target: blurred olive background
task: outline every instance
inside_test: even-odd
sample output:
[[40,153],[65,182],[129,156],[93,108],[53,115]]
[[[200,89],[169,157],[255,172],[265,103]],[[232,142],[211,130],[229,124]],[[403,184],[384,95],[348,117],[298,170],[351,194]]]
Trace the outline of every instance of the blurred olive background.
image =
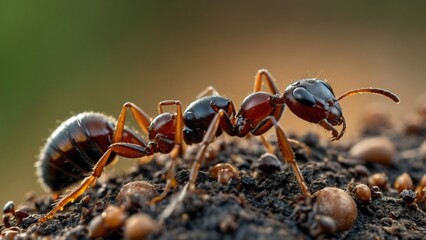
[[[117,116],[123,103],[127,101],[135,102],[153,117],[157,114],[157,102],[168,99],[180,99],[185,107],[208,85],[214,85],[220,93],[234,100],[237,109],[245,96],[252,91],[254,76],[259,68],[268,68],[282,90],[294,80],[316,76],[328,80],[338,95],[349,89],[372,86],[386,88],[400,95],[403,103],[396,105],[384,98],[364,95],[348,98],[341,102],[348,124],[348,137],[356,135],[365,106],[372,102],[381,102],[397,122],[414,109],[417,97],[424,93],[426,84],[426,25],[425,4],[410,1],[400,5],[392,1],[329,1],[325,2],[271,1],[187,1],[183,3],[158,1],[140,2],[113,1],[85,1],[81,3],[58,1],[0,1],[0,8],[0,185],[0,205],[11,199],[20,203],[28,191],[42,192],[34,174],[34,163],[41,147],[51,132],[64,120],[73,114],[85,111],[97,111]],[[304,122],[287,111],[280,123],[288,131],[302,132],[311,129],[319,133],[325,139],[331,135],[314,125]]]

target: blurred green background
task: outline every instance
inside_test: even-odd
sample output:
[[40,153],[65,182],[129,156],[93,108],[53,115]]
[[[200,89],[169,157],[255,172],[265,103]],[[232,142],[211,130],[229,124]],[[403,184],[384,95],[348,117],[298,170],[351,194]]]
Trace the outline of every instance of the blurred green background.
[[[58,124],[73,114],[85,111],[98,111],[117,116],[123,103],[127,101],[135,102],[152,116],[156,116],[157,102],[168,99],[179,99],[186,106],[208,85],[214,85],[220,93],[233,99],[237,107],[253,87],[254,75],[259,68],[267,68],[273,74],[282,90],[294,80],[317,76],[328,80],[338,95],[349,89],[373,86],[390,89],[401,96],[402,104],[395,105],[386,99],[375,96],[358,96],[341,102],[348,124],[348,135],[355,135],[365,106],[371,102],[382,102],[398,122],[405,114],[413,110],[418,97],[426,90],[426,19],[424,2],[354,1],[301,2],[297,1],[191,1],[166,3],[162,1],[137,2],[115,1],[85,1],[80,3],[59,1],[0,1],[0,185],[0,205],[11,199],[20,203],[28,191],[42,192],[34,174],[34,164],[41,146]],[[285,130],[311,129],[318,132],[326,139],[329,135],[314,125],[305,123],[288,111],[280,122]]]

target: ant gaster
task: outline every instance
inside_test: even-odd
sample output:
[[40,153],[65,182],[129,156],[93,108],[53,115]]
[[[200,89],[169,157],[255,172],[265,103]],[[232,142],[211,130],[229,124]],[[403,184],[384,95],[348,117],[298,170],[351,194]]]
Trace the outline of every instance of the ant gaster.
[[[400,98],[387,90],[375,88],[363,88],[350,91],[336,99],[331,87],[327,82],[317,79],[306,79],[295,82],[287,87],[282,96],[279,91],[271,74],[266,70],[259,70],[255,77],[254,92],[244,99],[237,114],[231,100],[220,95],[211,87],[207,88],[196,101],[190,104],[183,113],[180,101],[171,100],[160,102],[158,108],[160,114],[152,120],[142,109],[132,103],[125,103],[122,109],[116,124],[112,118],[96,113],[82,113],[67,120],[53,133],[42,150],[38,164],[40,181],[52,191],[58,191],[82,178],[86,173],[90,173],[77,187],[56,202],[52,210],[38,221],[43,222],[53,217],[56,212],[81,195],[102,173],[104,168],[117,155],[129,158],[138,158],[158,153],[169,153],[172,160],[166,173],[167,183],[165,189],[161,195],[152,201],[156,202],[164,198],[172,187],[176,186],[175,174],[176,160],[183,152],[183,141],[188,144],[201,143],[201,146],[195,158],[185,190],[194,188],[199,169],[203,161],[209,144],[224,131],[231,136],[245,137],[249,134],[260,137],[267,150],[272,153],[271,146],[262,135],[275,126],[279,146],[286,162],[292,166],[296,179],[304,195],[310,197],[310,193],[298,166],[286,135],[278,123],[283,113],[286,104],[297,116],[309,122],[315,123],[332,132],[333,140],[339,140],[345,132],[346,124],[338,101],[344,97],[360,93],[374,93],[388,97],[398,103]],[[149,138],[149,142],[124,127],[128,108],[140,127]],[[163,106],[176,106],[176,112],[163,112]],[[264,80],[270,92],[260,91]],[[344,124],[340,133],[333,127]]]

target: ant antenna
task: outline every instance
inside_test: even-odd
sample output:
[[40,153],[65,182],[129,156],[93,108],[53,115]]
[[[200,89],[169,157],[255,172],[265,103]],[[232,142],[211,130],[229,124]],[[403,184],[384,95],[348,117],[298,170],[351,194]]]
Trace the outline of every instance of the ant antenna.
[[339,98],[335,101],[338,101],[345,97],[354,95],[368,93],[381,95],[389,98],[398,104],[400,101],[399,97],[395,94],[391,92],[384,89],[376,88],[363,88],[359,89],[351,90],[338,97]]
[[[398,104],[400,101],[399,97],[395,94],[391,92],[384,89],[376,88],[360,88],[362,89],[357,89],[351,90],[338,97],[336,101],[338,101],[348,96],[350,96],[358,94],[363,94],[368,93],[381,95],[389,98]],[[341,131],[338,136],[331,140],[337,140],[341,138],[344,134],[346,129],[346,122],[344,118],[342,117],[343,126]]]

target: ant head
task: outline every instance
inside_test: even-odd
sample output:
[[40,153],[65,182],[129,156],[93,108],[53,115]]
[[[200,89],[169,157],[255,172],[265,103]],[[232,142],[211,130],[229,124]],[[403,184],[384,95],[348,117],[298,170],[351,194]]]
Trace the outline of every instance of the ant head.
[[305,79],[296,82],[287,87],[284,94],[284,97],[286,104],[295,115],[309,122],[318,123],[325,118],[332,126],[341,125],[344,121],[342,110],[338,102],[330,85],[325,81],[317,79]]
[[[319,124],[325,128],[325,129],[333,132],[333,136],[332,140],[339,140],[343,135],[346,128],[346,124],[343,113],[338,101],[345,97],[357,94],[370,93],[382,95],[391,99],[395,102],[399,103],[399,97],[391,92],[380,88],[364,88],[351,90],[336,98],[330,85],[325,81],[317,79],[305,79],[296,82],[287,87],[284,93],[283,97],[287,105],[294,114],[303,119],[309,122]],[[339,133],[332,127],[335,126],[343,125],[341,132]]]

